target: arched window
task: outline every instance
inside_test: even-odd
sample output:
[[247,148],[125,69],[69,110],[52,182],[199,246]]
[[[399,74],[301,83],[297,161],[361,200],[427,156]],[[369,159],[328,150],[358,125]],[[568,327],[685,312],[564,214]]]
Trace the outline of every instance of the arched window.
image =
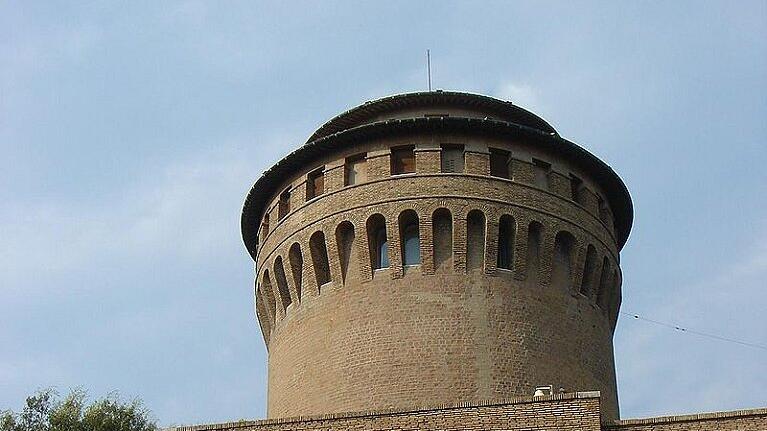
[[433,213],[432,220],[434,251],[434,262],[436,270],[447,270],[452,267],[453,244],[452,231],[452,217],[450,211],[444,208],[440,208]]
[[345,221],[338,225],[335,233],[338,250],[339,260],[341,267],[341,273],[343,282],[346,281],[350,265],[350,261],[352,260],[352,247],[355,236],[353,225],[349,221]]
[[514,245],[516,233],[515,222],[511,216],[507,215],[503,215],[500,219],[499,223],[498,238],[498,244],[497,267],[510,270],[513,268],[514,252]]
[[268,313],[266,309],[265,300],[263,295],[261,291],[256,287],[255,293],[256,297],[255,301],[256,303],[256,311],[258,318],[259,324],[264,337],[268,339],[271,332],[271,318]]
[[467,270],[481,270],[484,266],[485,242],[486,220],[484,213],[478,210],[472,210],[467,217]]
[[380,214],[376,214],[369,217],[366,225],[370,255],[371,266],[372,270],[385,268],[389,268],[388,242],[385,218]]
[[587,248],[586,261],[585,259],[584,270],[581,282],[580,293],[586,296],[592,296],[594,292],[595,278],[596,274],[597,258],[595,247],[593,245],[589,244]]
[[261,288],[263,297],[264,297],[266,303],[266,307],[270,315],[276,322],[276,303],[269,274],[268,269],[266,269],[263,275]]
[[540,251],[542,239],[542,232],[543,226],[539,223],[533,220],[528,227],[527,250],[527,263],[526,268],[527,272],[526,277],[527,282],[534,285],[539,282],[540,258]]
[[290,305],[292,301],[287,283],[282,257],[278,256],[275,260],[274,265],[274,272],[276,281],[281,299],[284,310]]
[[418,215],[412,210],[406,210],[401,213],[399,217],[399,221],[401,244],[402,261],[403,265],[417,265],[421,263],[420,254],[420,241]]
[[321,287],[331,281],[330,270],[329,266],[328,255],[325,237],[323,231],[317,231],[310,237],[310,253],[312,258],[312,262],[318,287]]
[[554,255],[552,281],[553,286],[562,287],[568,289],[572,289],[573,259],[573,254],[575,242],[574,237],[568,232],[563,231],[556,234],[554,246]]
[[299,302],[301,299],[301,293],[303,274],[303,257],[301,251],[300,245],[296,241],[291,247],[289,251],[289,260],[292,270],[292,274]]
[[612,271],[610,262],[608,258],[604,257],[603,261],[601,274],[599,286],[597,293],[597,305],[604,310],[607,310],[609,306],[609,297],[610,293],[609,291],[611,283],[610,284],[611,271]]

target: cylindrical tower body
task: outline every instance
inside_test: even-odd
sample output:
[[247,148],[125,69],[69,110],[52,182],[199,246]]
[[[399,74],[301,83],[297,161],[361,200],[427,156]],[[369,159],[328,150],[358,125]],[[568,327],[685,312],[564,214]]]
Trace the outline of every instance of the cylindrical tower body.
[[532,395],[535,386],[549,385],[569,391],[601,390],[605,420],[619,417],[612,339],[621,297],[619,255],[632,223],[632,204],[624,184],[609,167],[578,146],[562,138],[545,121],[510,103],[466,93],[431,92],[399,95],[367,103],[338,116],[319,129],[306,144],[275,165],[257,181],[247,199],[242,220],[244,242],[256,262],[255,309],[269,353],[268,417],[277,417],[389,408],[404,408]]

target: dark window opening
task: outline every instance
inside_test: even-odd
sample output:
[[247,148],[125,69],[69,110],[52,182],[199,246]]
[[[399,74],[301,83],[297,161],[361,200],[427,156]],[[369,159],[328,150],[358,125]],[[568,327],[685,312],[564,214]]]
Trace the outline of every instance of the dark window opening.
[[491,148],[490,151],[490,175],[492,176],[509,179],[510,177],[510,171],[509,167],[510,161],[510,154],[508,151]]
[[515,223],[513,218],[507,215],[503,215],[500,220],[499,224],[498,239],[498,244],[497,267],[504,269],[512,269],[514,256],[515,228]]
[[324,166],[308,174],[307,179],[306,188],[306,199],[307,201],[323,194],[324,192],[324,174],[323,176]]
[[441,172],[446,173],[462,173],[464,170],[464,148],[460,145],[443,145],[441,148]]
[[412,173],[416,171],[416,163],[414,151],[414,147],[412,145],[407,147],[403,147],[393,148],[391,154],[391,171],[393,175]]
[[346,158],[344,172],[344,184],[347,186],[361,183],[366,181],[367,177],[366,154],[361,154]]
[[583,184],[582,180],[574,175],[570,174],[570,180],[571,198],[574,202],[581,203],[581,196]]
[[291,194],[289,188],[280,195],[278,209],[278,219],[283,219],[290,211],[290,198]]
[[538,159],[532,158],[533,165],[534,171],[534,184],[538,187],[548,191],[549,188],[549,174],[551,170],[551,164]]
[[419,220],[415,212],[411,210],[407,210],[400,215],[399,219],[403,266],[416,265],[421,263],[420,248]]

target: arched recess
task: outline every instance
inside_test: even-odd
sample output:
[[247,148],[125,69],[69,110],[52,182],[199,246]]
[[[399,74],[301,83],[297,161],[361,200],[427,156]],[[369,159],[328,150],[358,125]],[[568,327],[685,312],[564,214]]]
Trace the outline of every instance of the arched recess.
[[532,221],[528,227],[527,247],[526,278],[527,282],[533,285],[539,284],[540,263],[540,259],[543,225],[536,221]]
[[434,263],[436,271],[445,271],[453,267],[453,237],[452,216],[449,210],[445,208],[439,208],[432,215],[433,242],[434,246]]
[[513,269],[515,240],[516,232],[516,223],[512,216],[508,215],[502,215],[499,221],[498,238],[497,268],[507,269],[509,270]]
[[290,247],[288,256],[291,268],[292,268],[292,275],[297,295],[298,300],[301,300],[302,291],[303,269],[303,258],[300,245],[297,241]]
[[275,259],[273,268],[274,268],[275,281],[276,281],[278,287],[279,293],[282,303],[283,309],[287,309],[287,308],[292,302],[290,294],[284,269],[283,261],[281,256],[279,256]]
[[355,237],[354,227],[350,221],[344,221],[337,226],[335,234],[338,251],[338,255],[341,268],[342,283],[346,283],[348,276],[351,261],[353,257],[352,248]]
[[266,303],[266,307],[270,315],[274,320],[276,325],[276,303],[274,295],[268,269],[266,269],[263,274],[262,282],[261,286],[262,294],[264,298]]
[[386,230],[386,222],[384,217],[380,214],[374,214],[367,219],[366,226],[368,243],[371,269],[375,270],[389,267],[388,238]]
[[325,236],[322,231],[316,231],[310,238],[310,252],[318,289],[331,281],[329,262]]
[[467,258],[467,270],[471,271],[476,270],[482,270],[484,266],[485,245],[486,219],[484,213],[478,210],[473,210],[468,213],[467,220]]
[[587,250],[582,279],[581,280],[580,293],[586,296],[591,297],[594,293],[596,280],[597,258],[596,250],[593,245],[589,244]]
[[402,262],[404,266],[413,265],[417,265],[421,263],[420,250],[420,237],[418,216],[414,210],[406,210],[400,213],[398,220],[399,225]]
[[554,251],[554,255],[551,282],[553,286],[568,289],[572,289],[573,261],[574,256],[575,240],[570,232],[562,231],[555,236]]
[[604,310],[608,310],[609,304],[610,291],[611,285],[610,281],[612,271],[610,262],[608,258],[604,256],[599,285],[597,293],[597,305]]
[[271,318],[266,310],[266,306],[264,297],[261,291],[256,286],[255,291],[255,295],[256,311],[261,329],[265,339],[269,338],[271,331]]

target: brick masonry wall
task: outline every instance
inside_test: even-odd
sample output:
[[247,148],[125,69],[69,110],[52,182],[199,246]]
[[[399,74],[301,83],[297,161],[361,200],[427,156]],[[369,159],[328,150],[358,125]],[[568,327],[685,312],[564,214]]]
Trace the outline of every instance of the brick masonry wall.
[[[602,413],[607,420],[618,417],[612,345],[612,335],[620,301],[619,257],[612,230],[593,210],[570,200],[569,181],[549,191],[520,181],[530,161],[512,165],[515,180],[489,177],[488,147],[507,148],[515,157],[548,159],[557,170],[570,172],[566,162],[528,148],[523,144],[438,134],[360,143],[348,154],[331,154],[287,180],[285,186],[301,191],[307,172],[325,165],[326,193],[306,203],[292,201],[291,213],[277,221],[277,197],[271,202],[270,227],[258,254],[256,308],[269,352],[269,417],[278,417],[473,401],[530,395],[536,385],[551,384],[569,391],[600,390],[604,394]],[[596,248],[600,265],[605,257],[616,270],[608,286],[610,302],[599,305],[594,291],[587,296],[578,293],[588,244]],[[432,217],[438,209],[448,210],[452,223],[452,269],[435,271]],[[414,210],[419,219],[421,265],[404,268],[397,219],[405,210]],[[368,219],[377,213],[384,217],[389,243],[390,268],[372,271],[366,227]],[[551,284],[554,238],[559,231],[568,231],[576,240],[572,257],[575,269],[566,282]],[[513,270],[496,270],[498,221],[506,213],[516,222]],[[438,142],[466,145],[466,168],[463,174],[439,174]],[[416,145],[416,173],[391,177],[388,147],[399,145]],[[344,188],[341,161],[349,154],[367,152],[368,182]],[[309,238],[320,230],[325,235],[330,283],[317,286],[318,269],[312,261]],[[537,267],[528,265],[527,227],[534,221],[543,226]],[[484,236],[469,228],[467,216],[474,209],[485,216]],[[303,253],[303,266],[295,269],[287,253],[296,243]],[[344,237],[337,235],[341,223],[350,223],[355,234]],[[599,191],[594,182],[575,170],[586,187]],[[467,263],[467,250],[478,250],[479,255]],[[470,238],[485,238],[484,245],[466,241]],[[550,178],[567,178],[566,173],[552,174]],[[274,273],[288,275],[278,283]],[[479,261],[477,271],[466,267]]]
[[607,431],[736,431],[767,431],[767,408],[724,412],[706,413],[691,415],[660,417],[619,421],[612,425],[605,425],[603,429]]
[[581,393],[569,393],[537,398],[525,397],[489,402],[464,403],[426,408],[415,407],[407,410],[385,410],[251,421],[244,421],[216,424],[173,427],[166,431],[265,431],[272,430],[295,431],[333,430],[368,430],[372,431],[397,430],[403,431],[418,430],[471,430],[564,431],[568,430],[591,431],[767,431],[767,409],[760,409],[626,420],[600,424],[599,392]]
[[402,431],[429,430],[461,430],[576,431],[598,431],[600,427],[598,393],[560,395],[533,400],[529,398],[490,403],[462,404],[437,408],[418,409],[395,411],[376,411],[360,413],[325,415],[314,417],[295,418],[181,427],[174,428],[173,431],[256,431],[279,430],[288,431],[331,430],[367,430],[371,431],[398,430]]

